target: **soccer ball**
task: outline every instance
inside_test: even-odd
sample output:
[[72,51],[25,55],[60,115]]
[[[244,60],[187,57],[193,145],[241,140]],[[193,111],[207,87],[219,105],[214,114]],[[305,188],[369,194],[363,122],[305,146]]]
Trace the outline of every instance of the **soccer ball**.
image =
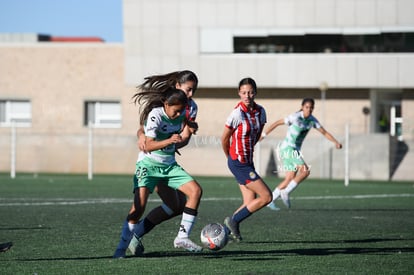
[[226,229],[222,224],[218,223],[211,223],[209,224],[208,224],[202,229],[201,234],[201,243],[207,248],[214,251],[217,251],[223,248],[224,248],[228,241],[228,233]]

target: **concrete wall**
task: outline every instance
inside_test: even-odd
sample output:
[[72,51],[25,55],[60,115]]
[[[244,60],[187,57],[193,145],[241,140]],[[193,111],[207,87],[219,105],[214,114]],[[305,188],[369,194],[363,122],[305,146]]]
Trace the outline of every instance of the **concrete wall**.
[[[368,135],[351,135],[349,146],[349,177],[354,180],[365,180],[369,179],[384,180],[390,180],[390,175],[389,136],[386,134],[372,134]],[[219,137],[194,137],[188,147],[181,150],[181,156],[177,157],[179,162],[191,173],[198,175],[209,175],[213,174],[227,176],[232,176],[227,167],[227,163],[221,148]],[[345,150],[337,150],[330,142],[326,140],[318,133],[311,135],[305,140],[302,152],[306,163],[311,167],[311,178],[321,178],[344,179],[345,175]],[[282,165],[277,159],[275,151],[278,143],[282,141],[283,137],[269,137],[256,146],[255,156],[256,168],[262,175],[273,175],[278,178],[285,176]],[[340,134],[337,138],[343,141],[344,137]]]
[[345,33],[378,32],[386,30],[414,29],[414,17],[410,11],[414,10],[414,2],[405,0],[329,0],[241,0],[208,0],[204,1],[182,0],[123,0],[126,75],[127,84],[133,85],[146,76],[152,74],[190,68],[200,75],[200,87],[233,87],[235,81],[247,75],[256,79],[262,87],[297,88],[297,87],[318,88],[321,82],[327,82],[330,88],[414,88],[414,78],[410,77],[414,67],[414,53],[328,54],[233,54],[233,36],[255,36],[279,33]]
[[[30,100],[32,109],[32,127],[16,128],[16,167],[17,171],[33,172],[84,173],[88,170],[88,129],[84,124],[84,101],[89,100],[116,100],[122,103],[122,126],[117,129],[95,129],[94,153],[95,171],[102,173],[124,173],[133,171],[137,153],[134,136],[137,126],[137,108],[130,101],[133,90],[126,88],[123,81],[124,73],[123,57],[124,53],[122,45],[118,44],[83,43],[79,44],[52,43],[30,43],[18,44],[13,43],[0,45],[0,100],[16,100],[21,99]],[[11,127],[0,127],[0,171],[10,171]]]
[[[38,43],[30,44],[0,44],[0,95],[2,99],[24,99],[31,100],[32,106],[32,128],[41,133],[69,133],[74,134],[83,132],[85,128],[83,124],[84,110],[84,101],[89,100],[115,100],[127,103],[130,97],[123,83],[124,70],[123,57],[124,52],[122,45],[112,44],[78,44],[70,45],[66,44]],[[123,116],[129,113],[128,104],[124,104]],[[121,131],[125,133],[128,128],[127,124],[122,126]]]
[[[124,20],[125,44],[77,43],[0,43],[0,99],[26,99],[32,102],[32,127],[16,129],[16,164],[18,172],[86,173],[88,168],[88,129],[84,124],[84,101],[89,100],[118,100],[122,106],[122,126],[115,129],[94,129],[93,150],[94,173],[132,173],[138,152],[135,135],[138,124],[138,108],[129,102],[135,87],[147,75],[191,68],[200,78],[199,89],[195,97],[199,106],[199,132],[177,158],[190,173],[197,175],[230,175],[219,142],[226,118],[238,100],[237,84],[241,77],[252,76],[260,86],[257,102],[266,108],[269,123],[299,109],[301,100],[305,95],[316,98],[315,115],[326,129],[343,141],[345,125],[350,124],[351,179],[387,179],[389,174],[390,144],[386,135],[367,135],[370,123],[362,113],[362,108],[370,105],[370,91],[376,89],[396,89],[402,92],[403,138],[410,149],[414,138],[414,80],[411,76],[414,66],[414,54],[358,54],[342,55],[334,54],[296,55],[236,55],[203,52],[202,32],[206,30],[219,30],[231,35],[239,31],[271,31],[275,29],[294,30],[357,28],[378,28],[414,26],[413,1],[401,0],[336,0],[332,1],[282,0],[208,0],[204,1],[182,0],[160,0],[146,1],[124,0]],[[319,133],[312,131],[304,144],[305,159],[312,165],[312,177],[342,178],[343,174],[343,151],[331,150],[331,143],[322,140]],[[257,150],[257,166],[262,174],[273,173],[273,146],[285,136],[285,129],[277,129]],[[10,168],[11,135],[9,127],[0,127],[0,171],[8,172]],[[407,154],[394,176],[399,179],[414,179],[409,167],[413,165],[411,153]],[[321,81],[328,81],[327,100],[321,101],[319,87]],[[220,40],[211,40],[219,46]]]
[[[88,128],[83,125],[84,107],[85,100],[119,100],[122,105],[122,126],[117,129],[93,129],[93,169],[95,173],[132,173],[138,153],[135,134],[137,128],[138,110],[129,100],[135,88],[123,85],[123,49],[120,45],[92,44],[88,45],[46,44],[19,44],[0,47],[0,99],[29,99],[32,103],[32,127],[16,129],[16,167],[18,172],[27,172],[88,173]],[[331,90],[324,103],[318,99],[320,92],[316,89],[263,89],[259,86],[257,102],[267,108],[268,124],[299,109],[301,100],[305,94],[316,98],[316,106],[314,115],[320,119],[324,127],[340,140],[344,141],[345,125],[350,124],[351,140],[351,179],[387,179],[389,172],[389,145],[384,136],[367,135],[367,126],[361,109],[369,104],[368,91],[348,90]],[[237,102],[237,82],[232,89],[206,89],[201,87],[195,96],[199,107],[198,121],[201,128],[187,148],[182,149],[182,156],[176,157],[190,173],[197,175],[230,175],[220,145],[220,138],[226,118]],[[311,131],[304,145],[303,152],[308,162],[312,167],[312,177],[343,178],[343,151],[331,150],[332,146],[328,141],[323,141],[318,131]],[[270,174],[274,171],[271,160],[275,144],[284,137],[286,129],[281,128],[274,131],[256,152],[258,168],[262,174]],[[7,127],[0,127],[0,171],[10,172],[11,129]],[[410,111],[414,101],[410,99],[410,94],[405,94],[402,109],[409,115],[404,118],[408,122],[404,129],[408,137],[412,130]],[[412,179],[412,175],[401,172],[397,173],[399,179]]]

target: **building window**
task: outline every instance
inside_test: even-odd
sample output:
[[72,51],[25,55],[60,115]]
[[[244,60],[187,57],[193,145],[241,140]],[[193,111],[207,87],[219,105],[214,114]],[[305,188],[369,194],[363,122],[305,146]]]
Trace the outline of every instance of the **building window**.
[[32,119],[31,110],[31,102],[28,100],[0,100],[0,126],[6,127],[10,127],[14,122],[14,125],[21,127],[30,127]]
[[328,53],[332,52],[337,53],[371,53],[396,52],[400,53],[409,52],[414,52],[414,32],[393,32],[389,33],[365,34],[345,34],[341,33],[333,34],[320,34],[284,35],[248,36],[233,36],[234,53],[319,53],[323,52]]
[[114,101],[85,101],[85,108],[84,125],[88,126],[91,122],[93,127],[100,128],[117,128],[121,127],[121,106],[120,102]]

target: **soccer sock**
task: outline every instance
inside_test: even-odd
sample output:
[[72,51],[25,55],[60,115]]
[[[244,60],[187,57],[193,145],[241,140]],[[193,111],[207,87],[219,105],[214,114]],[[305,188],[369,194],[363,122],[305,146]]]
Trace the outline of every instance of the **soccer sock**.
[[241,222],[245,219],[249,217],[252,214],[247,208],[246,206],[239,211],[233,215],[232,219],[237,223],[239,224]]
[[155,226],[155,224],[154,224],[147,219],[149,218],[145,218],[139,222],[134,231],[134,234],[139,238],[143,236],[152,230]]
[[157,225],[169,219],[173,216],[175,215],[175,214],[172,209],[169,208],[166,204],[162,204],[162,205],[157,207],[153,209],[147,214],[146,218],[147,218],[155,225]]
[[117,248],[118,249],[126,250],[132,238],[134,229],[137,225],[136,224],[128,223],[128,221],[125,221],[122,228],[121,234],[121,238]]
[[192,228],[195,222],[195,219],[197,215],[197,210],[185,207],[182,215],[182,219],[180,224],[180,228],[178,233],[178,237],[181,238],[186,238],[190,235],[191,231]]
[[288,185],[284,190],[287,194],[288,194],[294,190],[297,186],[298,184],[293,180],[291,180]]
[[273,196],[273,201],[275,201],[280,195],[280,189],[277,187],[276,187],[273,192],[272,194]]

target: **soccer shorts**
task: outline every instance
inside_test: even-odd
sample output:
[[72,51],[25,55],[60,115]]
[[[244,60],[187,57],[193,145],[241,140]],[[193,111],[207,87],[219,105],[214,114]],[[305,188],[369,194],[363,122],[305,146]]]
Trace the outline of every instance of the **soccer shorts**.
[[169,165],[164,165],[156,163],[147,158],[145,158],[136,163],[136,168],[133,181],[134,183],[134,189],[141,187],[147,187],[151,193],[152,193],[156,185],[160,183],[165,184],[174,189],[178,189],[182,185],[189,182],[194,180],[181,166],[176,163]]
[[235,177],[239,184],[244,185],[245,185],[253,181],[260,179],[260,176],[256,173],[255,168],[253,163],[241,163],[238,159],[234,160],[229,156],[228,159],[228,166],[230,170]]
[[301,165],[305,165],[305,162],[300,151],[295,149],[291,147],[287,147],[283,148],[278,147],[277,152],[277,158],[283,165],[282,170],[285,171],[292,171],[294,172],[298,170],[297,166]]

